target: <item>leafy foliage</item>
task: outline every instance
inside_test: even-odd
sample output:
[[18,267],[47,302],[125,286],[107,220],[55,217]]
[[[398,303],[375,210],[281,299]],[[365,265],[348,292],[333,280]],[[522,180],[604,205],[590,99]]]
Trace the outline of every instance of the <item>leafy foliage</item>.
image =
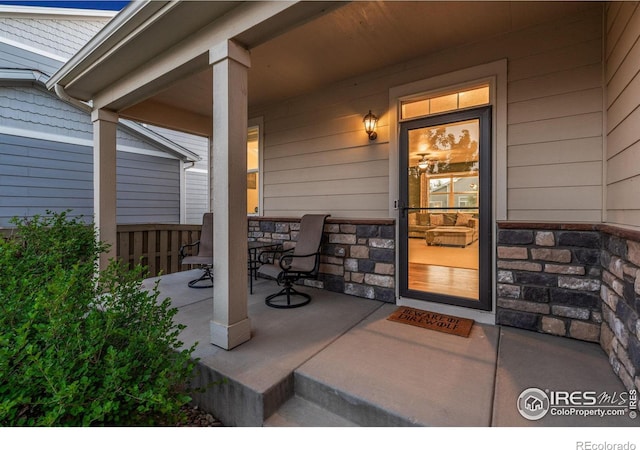
[[141,265],[130,271],[116,261],[111,261],[107,269],[95,276],[97,258],[107,247],[97,241],[93,228],[64,213],[49,213],[45,216],[13,221],[18,226],[15,235],[0,242],[0,426],[151,425],[177,419],[182,405],[190,400],[186,383],[191,377],[195,362],[191,358],[194,347],[184,350],[178,336],[184,326],[174,324],[175,309],[171,309],[169,298],[160,302],[157,284],[151,292],[140,286],[146,271]]

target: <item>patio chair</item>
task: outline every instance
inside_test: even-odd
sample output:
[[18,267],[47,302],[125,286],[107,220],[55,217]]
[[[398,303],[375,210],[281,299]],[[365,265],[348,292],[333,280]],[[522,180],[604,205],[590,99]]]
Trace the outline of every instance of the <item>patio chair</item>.
[[[200,278],[189,281],[188,286],[192,288],[209,288],[213,287],[213,213],[205,213],[203,216],[203,222],[201,230],[200,239],[195,242],[181,246],[179,250],[182,265],[198,265],[202,267],[203,272]],[[186,250],[195,247],[195,255],[187,255]],[[198,284],[206,280],[210,281],[205,284]]]
[[265,302],[268,306],[276,308],[294,308],[303,306],[311,302],[311,295],[294,290],[293,285],[298,280],[316,278],[319,270],[320,260],[320,250],[325,220],[329,215],[310,214],[302,217],[297,241],[295,247],[287,251],[262,252],[263,263],[258,269],[258,274],[274,279],[283,287],[280,291],[266,297]]

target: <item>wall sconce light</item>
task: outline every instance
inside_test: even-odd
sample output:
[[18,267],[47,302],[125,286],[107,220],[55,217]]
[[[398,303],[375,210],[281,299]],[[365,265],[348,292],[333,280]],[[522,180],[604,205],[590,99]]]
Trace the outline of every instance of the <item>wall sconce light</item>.
[[373,114],[370,109],[368,115],[365,115],[363,121],[366,133],[368,134],[370,140],[374,140],[377,138],[377,134],[375,130],[377,125],[378,117]]

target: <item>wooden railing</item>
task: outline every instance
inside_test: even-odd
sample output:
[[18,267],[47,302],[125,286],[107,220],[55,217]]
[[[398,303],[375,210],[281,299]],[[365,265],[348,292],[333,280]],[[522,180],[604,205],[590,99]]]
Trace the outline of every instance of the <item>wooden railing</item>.
[[[200,235],[201,225],[181,224],[146,224],[124,225],[117,225],[117,256],[125,263],[132,267],[139,263],[148,267],[150,277],[191,269],[191,266],[181,266],[179,250],[182,245],[197,241]],[[15,228],[0,228],[0,238],[11,236]]]
[[182,245],[198,241],[202,225],[174,224],[138,224],[134,225],[117,225],[117,256],[131,267],[139,263],[148,266],[150,276],[164,275],[189,269],[191,266],[181,266],[179,250]]

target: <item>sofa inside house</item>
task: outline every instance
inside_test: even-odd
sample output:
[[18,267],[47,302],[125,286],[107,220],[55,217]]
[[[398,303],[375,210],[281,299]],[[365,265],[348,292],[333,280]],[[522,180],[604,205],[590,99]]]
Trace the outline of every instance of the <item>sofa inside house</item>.
[[409,238],[424,238],[427,245],[434,245],[466,247],[478,239],[478,220],[475,214],[459,212],[437,213],[428,213],[414,212],[409,214],[408,219]]

